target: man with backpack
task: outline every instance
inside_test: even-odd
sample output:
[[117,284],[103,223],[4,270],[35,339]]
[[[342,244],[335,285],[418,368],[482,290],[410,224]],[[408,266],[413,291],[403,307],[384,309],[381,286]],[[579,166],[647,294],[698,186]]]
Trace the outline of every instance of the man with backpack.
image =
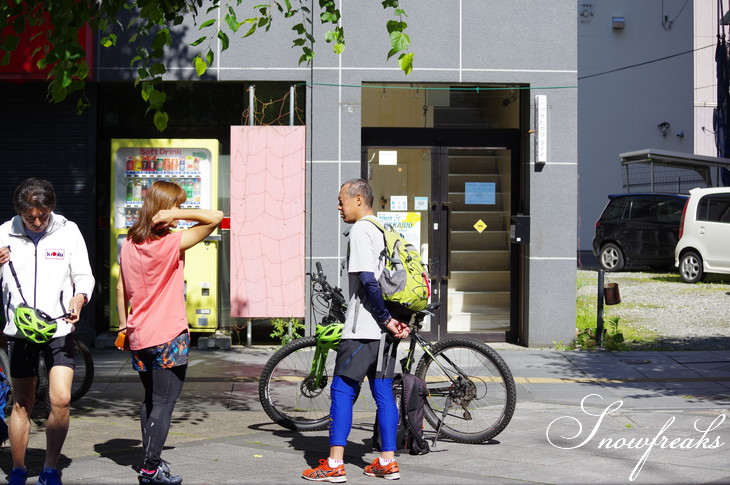
[[382,441],[380,456],[364,469],[364,475],[389,479],[400,479],[400,471],[395,458],[397,429],[399,417],[393,393],[393,384],[398,342],[409,335],[409,326],[393,318],[386,307],[378,280],[386,267],[382,256],[385,246],[383,232],[367,219],[376,220],[372,207],[373,195],[369,183],[359,178],[343,183],[338,196],[338,209],[344,222],[353,225],[349,235],[347,264],[350,296],[342,338],[338,347],[334,375],[331,386],[331,419],[329,435],[330,447],[329,458],[320,460],[319,467],[305,470],[302,476],[307,480],[336,483],[345,482],[344,449],[352,424],[354,403],[363,380],[367,376],[376,405],[379,430]]

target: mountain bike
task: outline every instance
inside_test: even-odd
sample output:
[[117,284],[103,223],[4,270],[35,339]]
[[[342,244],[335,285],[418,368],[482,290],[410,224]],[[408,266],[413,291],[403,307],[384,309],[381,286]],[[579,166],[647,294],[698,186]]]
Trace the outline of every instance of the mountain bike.
[[[93,382],[94,372],[94,363],[90,348],[74,333],[75,357],[75,368],[71,391],[71,402],[75,402],[86,394]],[[50,393],[47,369],[44,358],[40,357],[37,362],[36,399],[35,409],[42,417],[47,417],[50,412]],[[5,410],[6,417],[12,410],[13,401],[12,392],[12,382],[10,374],[10,365],[5,342],[0,347],[0,369],[8,378],[10,389]]]
[[[410,341],[406,355],[400,362],[403,373],[410,373],[415,362],[417,346],[422,352],[414,373],[426,382],[429,392],[425,408],[425,418],[436,431],[435,440],[442,435],[455,441],[466,443],[478,443],[490,440],[504,430],[511,420],[516,404],[516,387],[510,370],[499,354],[486,344],[465,336],[451,337],[432,344],[419,333],[424,319],[438,305],[431,305],[426,310],[416,313],[409,324],[411,329]],[[299,431],[325,430],[328,426],[330,399],[328,385],[331,381],[336,354],[328,343],[322,344],[314,335],[294,340],[277,351],[264,366],[259,383],[259,397],[264,410],[274,422],[288,429]],[[333,287],[328,283],[318,261],[316,275],[309,274],[312,280],[312,304],[315,309],[325,307],[327,312],[317,330],[345,321],[346,302],[339,288]]]

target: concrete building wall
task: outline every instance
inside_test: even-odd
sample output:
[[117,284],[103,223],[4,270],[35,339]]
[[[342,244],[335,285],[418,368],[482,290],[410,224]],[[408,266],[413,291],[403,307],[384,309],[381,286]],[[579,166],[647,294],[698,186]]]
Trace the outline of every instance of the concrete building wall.
[[[312,260],[320,260],[332,280],[346,251],[346,241],[341,234],[348,228],[340,221],[336,209],[337,190],[342,182],[361,174],[361,86],[363,82],[464,83],[516,83],[529,85],[531,103],[537,94],[548,95],[548,162],[541,171],[534,168],[530,135],[525,133],[527,188],[525,208],[531,215],[531,243],[524,254],[527,271],[527,344],[534,346],[569,340],[575,335],[575,209],[577,198],[577,122],[578,118],[576,4],[573,0],[553,0],[547,9],[542,0],[405,0],[400,3],[407,13],[408,31],[416,57],[414,71],[406,78],[393,59],[386,61],[389,43],[385,27],[390,12],[383,10],[379,1],[343,0],[339,3],[348,46],[340,57],[322,39],[322,26],[316,25],[316,56],[311,66],[297,65],[301,50],[291,47],[292,25],[300,20],[276,18],[271,30],[231,44],[230,50],[216,56],[215,64],[206,74],[207,80],[286,81],[307,83],[308,179],[308,254]],[[97,62],[100,80],[128,79],[128,55],[121,50],[103,53]],[[194,47],[170,52],[168,80],[191,79],[187,61],[195,55]],[[179,32],[182,41],[198,38],[197,28],[188,22]],[[239,18],[246,18],[245,10],[239,6]],[[341,277],[333,282],[342,285],[346,280]]]
[[[595,222],[606,204],[608,194],[623,192],[619,153],[650,148],[692,153],[694,148],[693,71],[693,4],[684,0],[649,1],[615,0],[610,2],[592,1],[579,1],[578,28],[579,95],[578,112],[579,191],[578,198],[578,249],[590,251]],[[624,17],[626,27],[618,31],[612,28],[612,17]],[[657,126],[664,121],[671,125],[665,137]],[[590,4],[591,9],[582,9],[583,4]]]

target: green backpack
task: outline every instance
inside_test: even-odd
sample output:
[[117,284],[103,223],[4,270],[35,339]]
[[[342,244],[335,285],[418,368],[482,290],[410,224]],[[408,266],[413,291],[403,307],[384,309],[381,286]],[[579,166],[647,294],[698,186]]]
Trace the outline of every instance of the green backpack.
[[379,279],[379,283],[387,306],[392,309],[409,314],[417,312],[426,308],[430,294],[430,281],[426,271],[426,267],[421,258],[418,249],[402,237],[392,226],[383,224],[373,219],[367,218],[366,220],[374,224],[384,234],[385,248],[381,256],[385,258],[385,268]]

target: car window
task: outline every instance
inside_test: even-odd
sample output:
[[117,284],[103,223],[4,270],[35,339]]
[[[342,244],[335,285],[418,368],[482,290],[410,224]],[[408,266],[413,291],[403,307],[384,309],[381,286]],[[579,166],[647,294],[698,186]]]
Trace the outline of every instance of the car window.
[[636,199],[631,201],[630,210],[628,217],[633,220],[638,219],[655,219],[656,211],[655,200],[649,199]]
[[617,198],[610,201],[602,217],[603,220],[613,220],[621,218],[625,208],[627,204],[627,200],[624,198]]
[[684,202],[682,201],[671,199],[659,200],[657,203],[657,221],[662,222],[678,222],[681,220],[681,216],[684,206]]
[[698,204],[697,213],[697,220],[712,222],[719,222],[730,223],[730,194],[716,194],[703,197]]

